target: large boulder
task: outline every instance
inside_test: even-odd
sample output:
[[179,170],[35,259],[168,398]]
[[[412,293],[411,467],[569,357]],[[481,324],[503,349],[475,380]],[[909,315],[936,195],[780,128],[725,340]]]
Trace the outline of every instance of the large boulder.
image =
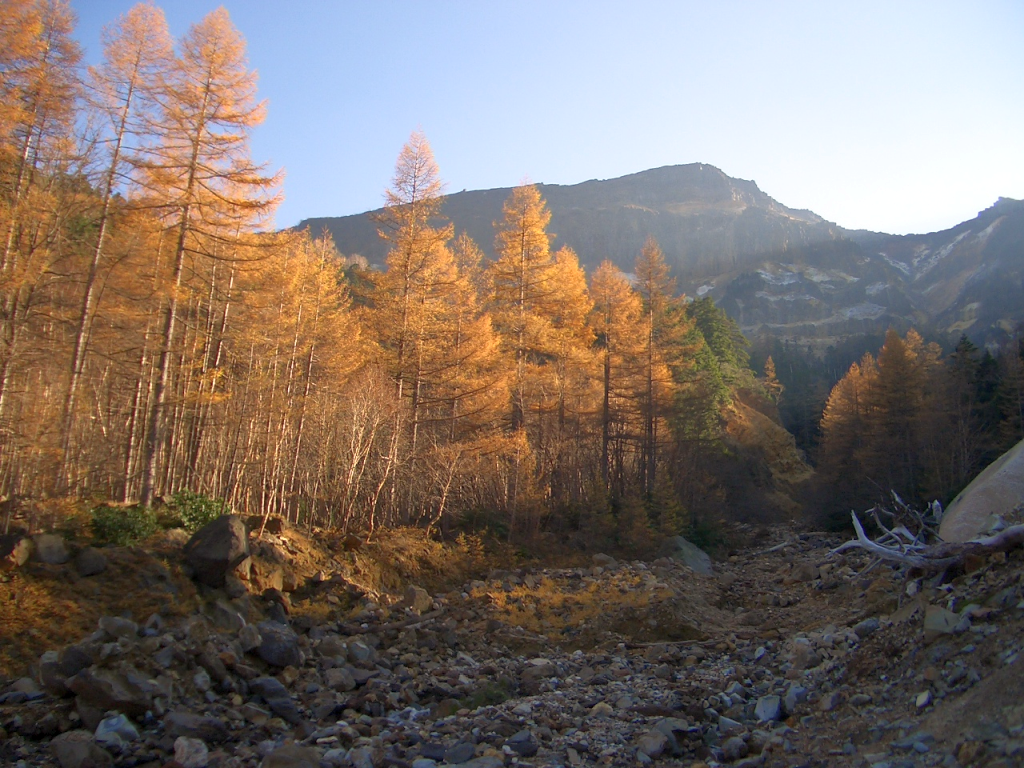
[[664,549],[666,555],[683,563],[698,573],[709,576],[713,574],[712,563],[710,556],[694,544],[681,536],[670,537]]
[[944,514],[939,533],[942,539],[949,542],[963,542],[968,541],[984,533],[989,529],[992,516],[1008,514],[1024,501],[1024,441],[1021,441],[991,464],[972,481],[953,501]]
[[98,550],[92,547],[84,547],[76,556],[74,560],[74,567],[79,576],[86,577],[97,575],[105,571],[108,566],[108,560],[105,554]]
[[40,562],[51,565],[61,565],[67,563],[71,558],[71,554],[63,537],[57,534],[43,533],[32,537],[35,548],[34,558]]
[[249,548],[246,529],[242,519],[236,515],[223,515],[197,531],[185,545],[184,552],[187,565],[191,568],[194,579],[207,586],[219,588],[225,586],[226,576],[249,556]]
[[144,690],[141,684],[142,678],[138,673],[130,674],[114,670],[91,667],[80,672],[66,681],[67,687],[87,703],[101,710],[113,710],[135,718],[143,717],[152,707],[152,700],[148,691]]

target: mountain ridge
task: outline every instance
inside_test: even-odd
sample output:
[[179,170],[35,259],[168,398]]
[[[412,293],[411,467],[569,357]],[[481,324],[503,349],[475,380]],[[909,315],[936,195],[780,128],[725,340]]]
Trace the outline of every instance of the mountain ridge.
[[[846,229],[808,210],[790,208],[761,190],[755,181],[733,178],[707,162],[660,167],[606,180],[593,179],[570,185],[537,184],[551,211],[552,248],[570,246],[588,271],[607,258],[628,273],[647,236],[656,237],[683,291],[691,295],[712,295],[749,335],[769,334],[821,349],[851,334],[883,332],[888,326],[926,328],[945,336],[969,335],[978,343],[995,343],[1024,321],[1024,308],[1018,296],[1024,295],[1024,202],[1003,197],[971,219],[939,232],[902,235]],[[487,256],[493,257],[494,225],[512,188],[458,192],[445,198],[441,213],[476,241]],[[306,219],[296,228],[330,232],[342,253],[363,255],[374,267],[383,267],[386,245],[378,236],[371,212],[349,216]]]

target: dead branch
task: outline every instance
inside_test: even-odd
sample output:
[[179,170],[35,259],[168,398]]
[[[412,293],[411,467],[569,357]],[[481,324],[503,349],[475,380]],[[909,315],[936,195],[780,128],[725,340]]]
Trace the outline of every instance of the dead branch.
[[963,566],[967,558],[973,556],[983,557],[998,552],[1004,552],[1024,545],[1024,525],[1012,526],[992,536],[980,538],[961,543],[943,542],[929,545],[924,542],[924,533],[913,534],[902,525],[891,530],[880,524],[883,534],[876,540],[870,540],[865,531],[855,511],[851,515],[857,538],[847,542],[832,550],[832,554],[854,549],[863,549],[881,559],[902,564],[929,573],[939,572],[954,566]]

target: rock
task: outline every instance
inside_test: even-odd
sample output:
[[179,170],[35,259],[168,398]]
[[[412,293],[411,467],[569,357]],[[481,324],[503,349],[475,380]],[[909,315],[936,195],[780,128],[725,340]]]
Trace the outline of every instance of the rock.
[[284,568],[282,575],[282,585],[281,590],[284,592],[296,592],[302,585],[302,580],[297,572],[290,568]]
[[354,768],[375,768],[372,749],[366,747],[356,747],[349,751],[348,758]]
[[221,720],[215,717],[205,716],[187,712],[170,712],[163,719],[165,732],[168,736],[175,737],[182,736],[195,739],[199,739],[207,743],[220,743],[228,739],[228,729],[226,724]]
[[298,667],[302,666],[304,659],[298,643],[298,637],[292,629],[284,624],[273,621],[265,621],[258,625],[261,641],[256,653],[267,663],[280,668],[291,666]]
[[275,749],[264,757],[260,765],[261,768],[320,768],[320,756],[316,749],[295,745],[289,745]]
[[236,599],[241,598],[248,594],[248,588],[245,582],[233,573],[228,573],[225,577],[225,583],[224,588],[225,592],[230,599]]
[[406,588],[404,597],[400,604],[403,607],[407,607],[414,613],[418,615],[425,613],[431,610],[433,606],[433,600],[429,593],[424,589],[418,586],[411,585]]
[[134,622],[124,618],[109,616],[99,618],[98,627],[113,639],[124,638],[136,638],[138,635],[138,625]]
[[803,562],[794,566],[790,576],[794,580],[798,582],[807,582],[815,580],[819,577],[819,570],[813,563]]
[[444,756],[444,761],[449,764],[461,764],[466,762],[475,757],[475,746],[472,742],[461,741],[446,750]]
[[88,729],[93,733],[105,715],[103,710],[89,703],[79,695],[75,700],[75,711],[78,715],[84,728]]
[[74,567],[79,576],[84,577],[90,577],[105,572],[108,566],[108,559],[102,552],[92,547],[84,547],[76,556],[74,560]]
[[689,727],[687,721],[677,718],[670,717],[661,719],[655,724],[654,729],[666,736],[668,746],[673,755],[678,756],[685,751],[682,743],[677,736],[677,734],[685,734]]
[[928,706],[932,701],[932,697],[930,691],[925,691],[918,694],[915,699],[915,704],[918,709],[922,709]]
[[224,587],[227,574],[250,555],[246,531],[243,521],[236,515],[224,515],[197,531],[186,544],[183,551],[187,563],[197,581],[211,587]]
[[66,543],[62,536],[55,534],[37,534],[32,539],[34,546],[34,557],[37,561],[51,565],[61,565],[70,561],[71,555]]
[[74,730],[63,733],[50,741],[49,747],[60,764],[62,768],[104,768],[113,764],[111,755],[95,743],[90,732],[83,730]]
[[660,730],[654,729],[644,734],[637,743],[637,750],[651,758],[657,758],[664,752],[669,743],[668,737]]
[[126,745],[139,739],[139,733],[135,726],[126,716],[120,714],[102,720],[95,730],[94,737],[96,742],[103,747],[120,750]]
[[92,667],[80,672],[68,680],[67,685],[70,690],[78,695],[87,703],[101,710],[113,710],[121,712],[131,717],[142,717],[152,706],[151,698],[136,681],[119,671]]
[[50,693],[57,696],[63,696],[67,694],[66,680],[92,665],[93,661],[90,655],[78,646],[73,645],[67,647],[60,652],[48,651],[41,656],[39,663],[39,679],[45,689]]
[[353,640],[348,643],[347,647],[349,660],[354,663],[358,663],[371,660],[375,657],[375,652],[371,647],[361,640]]
[[225,600],[217,600],[209,609],[208,613],[215,627],[222,630],[230,632],[240,632],[246,625],[245,619],[241,615],[238,610]]
[[871,617],[860,622],[853,627],[854,632],[858,638],[863,639],[871,635],[880,628],[880,621],[875,617]]
[[961,619],[960,615],[935,605],[928,605],[925,610],[924,623],[924,637],[926,642],[931,642],[940,635],[953,633]]
[[759,698],[756,703],[754,713],[756,719],[760,722],[770,722],[780,720],[782,716],[781,698],[776,695],[770,695]]
[[278,679],[271,677],[261,677],[250,681],[249,685],[252,691],[262,697],[271,711],[293,725],[298,725],[302,723],[303,719],[291,698],[289,691]]
[[784,709],[786,713],[791,714],[795,712],[798,705],[806,701],[808,694],[808,689],[802,686],[796,685],[791,685],[787,690],[783,700]]
[[729,735],[741,733],[746,730],[743,724],[731,718],[721,715],[718,719],[718,730],[723,735]]
[[34,546],[31,538],[20,534],[0,535],[0,571],[9,571],[21,567],[31,558]]
[[262,637],[257,627],[251,624],[242,627],[238,633],[238,641],[243,652],[247,653],[256,649],[262,642]]
[[421,756],[434,761],[439,762],[444,760],[446,752],[444,745],[436,742],[425,742],[420,745],[420,752]]
[[251,572],[251,577],[256,591],[261,593],[268,589],[275,589],[279,591],[283,591],[284,583],[284,573],[283,569],[280,565],[260,559],[253,561]]
[[951,503],[943,516],[939,531],[940,537],[949,542],[967,542],[986,531],[988,518],[1009,512],[1024,499],[1024,441],[1021,441],[983,470]]
[[536,754],[539,749],[539,745],[531,730],[523,729],[511,736],[505,741],[505,745],[521,757],[530,757]]
[[700,574],[709,576],[713,574],[712,563],[710,557],[698,547],[681,536],[676,536],[669,539],[665,548],[666,554],[670,557],[681,562]]
[[45,690],[56,696],[63,696],[67,691],[64,681],[68,677],[60,671],[59,654],[55,651],[47,651],[41,657],[38,665],[40,682]]
[[741,759],[747,756],[749,749],[747,743],[741,738],[736,735],[725,740],[722,745],[722,749],[725,759],[731,762]]
[[333,690],[347,692],[356,688],[356,682],[350,670],[346,667],[337,667],[326,670],[325,675],[326,686]]
[[463,768],[503,768],[504,764],[503,758],[492,755],[487,755],[471,760],[463,764]]
[[174,740],[174,760],[183,768],[205,768],[210,760],[207,746],[202,740],[180,736]]
[[842,703],[842,696],[840,692],[836,691],[832,691],[823,695],[820,700],[819,705],[819,710],[827,712],[835,709]]
[[618,565],[618,561],[612,556],[603,553],[600,553],[593,555],[592,560],[596,566],[604,568],[611,568]]

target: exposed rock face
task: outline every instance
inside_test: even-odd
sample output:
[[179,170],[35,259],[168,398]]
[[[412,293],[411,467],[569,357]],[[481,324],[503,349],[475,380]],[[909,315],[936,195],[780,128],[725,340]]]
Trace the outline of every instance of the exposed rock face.
[[940,528],[940,535],[945,541],[962,542],[968,541],[983,533],[990,527],[993,516],[1007,515],[1024,502],[1024,441],[1021,441],[981,472],[953,501],[945,512]]
[[[966,332],[977,344],[1002,335],[1024,317],[1024,202],[1002,198],[976,218],[941,232],[902,236],[846,230],[809,211],[790,209],[761,191],[753,181],[732,178],[711,165],[696,163],[653,169],[615,179],[593,180],[574,185],[538,185],[552,213],[550,232],[558,233],[553,246],[571,246],[589,270],[607,258],[629,273],[646,237],[656,237],[688,295],[711,294],[749,335],[763,332],[825,348],[839,337],[864,333],[883,333],[889,327],[930,324],[954,339]],[[443,210],[459,231],[465,231],[493,258],[493,222],[500,219],[510,188],[462,192],[446,198]],[[298,229],[329,230],[342,253],[363,255],[372,264],[383,265],[387,245],[378,236],[372,212],[353,216],[310,219],[300,223]]]
[[241,518],[235,515],[224,515],[197,531],[185,545],[184,552],[187,564],[192,570],[197,581],[211,587],[223,587],[228,574],[249,556],[249,547],[245,526]]

